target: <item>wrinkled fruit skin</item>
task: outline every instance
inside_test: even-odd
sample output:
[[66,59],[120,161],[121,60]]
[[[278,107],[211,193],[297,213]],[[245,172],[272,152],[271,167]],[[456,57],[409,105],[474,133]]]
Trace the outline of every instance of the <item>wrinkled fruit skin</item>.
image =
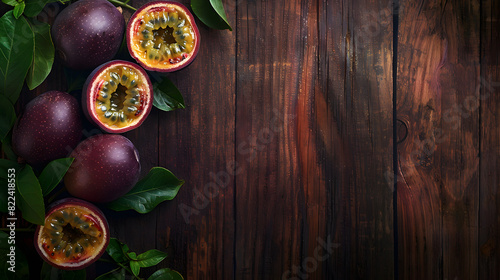
[[28,163],[34,166],[42,166],[55,159],[66,157],[77,145],[82,136],[82,125],[79,105],[76,99],[68,93],[57,91],[50,91],[36,97],[27,104],[22,115],[20,116],[13,129],[12,142],[14,152]]
[[[140,126],[147,118],[153,106],[154,93],[152,84],[147,74],[143,68],[136,64],[128,61],[120,60],[115,60],[105,63],[96,68],[88,77],[83,87],[82,96],[82,101],[83,111],[87,119],[104,131],[110,133],[123,133],[134,129]],[[109,102],[116,101],[114,105],[122,106],[123,102],[117,100],[120,98],[115,98],[118,86],[132,90],[139,96],[133,99],[136,104],[127,103],[120,109],[112,111]],[[126,121],[112,123],[110,116],[105,117],[105,112],[110,113],[120,113],[120,110]],[[105,110],[100,109],[101,105],[95,104],[100,101],[104,101],[108,103]],[[121,74],[116,75],[117,79],[115,79],[110,76],[113,72]],[[133,95],[128,93],[126,99],[132,100]],[[135,111],[128,111],[129,107]],[[106,94],[106,99],[101,97]],[[132,71],[135,75],[129,75]],[[134,86],[130,86],[133,80]],[[123,68],[128,70],[122,72]],[[110,85],[112,81],[114,86]]]
[[91,202],[102,203],[113,201],[130,191],[137,182],[139,178],[141,168],[139,160],[139,154],[132,142],[122,135],[114,134],[99,134],[91,137],[81,142],[70,156],[75,159],[64,178],[64,183],[68,191],[71,195]]
[[[37,226],[34,237],[35,247],[37,252],[44,261],[59,269],[66,270],[75,270],[82,269],[90,265],[99,259],[105,251],[110,240],[109,231],[109,226],[106,218],[100,209],[88,202],[74,198],[66,198],[55,202],[50,205],[45,217],[45,224]],[[77,216],[72,215],[65,218],[61,213],[64,211],[67,213],[76,213]],[[79,231],[78,235],[69,232],[68,227]],[[98,233],[84,238],[84,235],[91,231]],[[68,256],[64,255],[68,252]]]
[[70,5],[61,12],[56,18],[51,29],[52,38],[57,51],[63,62],[68,67],[74,69],[92,69],[101,64],[112,59],[117,53],[122,43],[125,27],[125,21],[123,16],[118,9],[109,2],[105,0],[80,0]]
[[[146,70],[158,72],[170,72],[177,71],[186,67],[193,62],[199,52],[201,37],[194,17],[186,6],[180,3],[173,1],[154,1],[145,4],[133,14],[127,24],[126,37],[129,54]],[[171,30],[167,32],[163,31]]]

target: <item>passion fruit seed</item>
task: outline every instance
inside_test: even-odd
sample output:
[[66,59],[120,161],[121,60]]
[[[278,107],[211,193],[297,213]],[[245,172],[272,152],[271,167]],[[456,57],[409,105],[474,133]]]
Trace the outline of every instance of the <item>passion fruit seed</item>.
[[141,111],[143,101],[141,96],[140,89],[141,84],[138,73],[132,68],[122,66],[118,66],[113,68],[108,69],[102,78],[104,81],[102,85],[99,89],[96,102],[96,111],[100,121],[110,126],[114,125],[118,127],[123,127],[128,125]]
[[69,261],[74,262],[82,260],[87,258],[93,254],[96,244],[103,242],[103,236],[102,229],[94,221],[88,213],[73,207],[55,211],[46,218],[49,226],[43,227],[41,235],[44,250],[55,260],[59,262],[64,262]]
[[192,51],[195,45],[195,33],[189,21],[176,11],[174,10],[169,11],[165,10],[145,13],[141,20],[137,31],[139,43],[143,52],[143,56],[147,59],[158,63],[167,61],[172,65],[186,58],[188,53]]

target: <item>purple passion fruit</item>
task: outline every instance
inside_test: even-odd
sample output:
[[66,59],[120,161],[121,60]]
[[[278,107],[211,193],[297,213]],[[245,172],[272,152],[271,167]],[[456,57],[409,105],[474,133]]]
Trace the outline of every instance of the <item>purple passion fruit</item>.
[[183,68],[190,64],[194,59],[198,52],[200,44],[200,35],[193,16],[185,6],[179,3],[171,1],[154,1],[146,4],[134,13],[128,22],[126,34],[128,50],[132,57],[147,70],[162,72],[172,72]]
[[54,267],[65,270],[75,270],[85,268],[100,258],[104,252],[109,242],[109,229],[107,221],[103,213],[95,206],[87,202],[73,198],[67,198],[54,203],[47,212],[44,225],[39,225],[35,233],[35,247],[42,259]]
[[82,135],[82,126],[80,110],[78,102],[74,97],[67,93],[58,91],[49,91],[38,96],[29,102],[13,128],[12,143],[14,152],[28,163],[35,166],[41,166],[53,160],[67,156],[77,145],[81,139]]
[[153,87],[145,71],[138,65],[130,62],[118,60],[115,60],[104,64],[93,71],[88,78],[84,86],[82,96],[82,103],[84,108],[84,112],[89,120],[100,127],[103,130],[110,133],[122,133],[136,128],[142,124],[149,114],[151,110],[153,102]]
[[67,67],[75,69],[92,69],[103,63],[112,59],[117,53],[122,43],[125,27],[125,21],[123,16],[119,10],[109,2],[105,0],[81,0],[69,5],[56,18],[52,26],[51,30],[53,41],[57,51],[63,62]]
[[64,178],[64,183],[69,193],[73,196],[96,203],[103,203],[112,201],[129,192],[138,181],[141,169],[138,152],[131,141],[122,135],[116,134],[102,134],[93,136],[81,142],[70,156],[75,158]]

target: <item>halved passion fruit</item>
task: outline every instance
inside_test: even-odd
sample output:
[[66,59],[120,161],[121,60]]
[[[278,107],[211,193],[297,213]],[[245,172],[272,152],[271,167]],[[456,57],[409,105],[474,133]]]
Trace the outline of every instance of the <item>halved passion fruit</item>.
[[162,72],[170,72],[178,70],[185,67],[193,61],[197,54],[200,46],[200,35],[193,16],[185,6],[179,3],[171,1],[157,1],[148,3],[135,12],[130,19],[127,26],[127,46],[132,57],[147,70]]
[[104,252],[109,242],[109,229],[107,221],[102,212],[95,206],[85,201],[73,198],[67,198],[54,203],[45,216],[45,224],[37,227],[35,235],[35,247],[42,259],[51,265],[60,269],[67,270],[72,270],[81,269],[88,266],[100,258]]
[[103,130],[110,133],[122,133],[134,129],[141,125],[149,114],[151,110],[153,102],[153,87],[145,71],[138,65],[130,62],[118,60],[115,60],[104,64],[93,71],[88,78],[84,86],[84,90],[82,96],[82,103],[84,108],[84,112],[89,120],[97,125]]

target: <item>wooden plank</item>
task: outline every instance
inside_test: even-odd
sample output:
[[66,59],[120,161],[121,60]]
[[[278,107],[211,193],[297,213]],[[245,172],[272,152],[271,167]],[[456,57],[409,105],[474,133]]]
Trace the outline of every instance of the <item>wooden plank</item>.
[[[169,169],[180,178],[186,181],[175,200],[161,205],[158,210],[157,227],[157,248],[163,250],[167,249],[171,257],[158,267],[169,267],[180,271],[186,279],[233,279],[234,231],[234,176],[230,175],[227,167],[234,159],[235,103],[235,40],[237,31],[235,29],[235,8],[233,1],[224,1],[229,22],[233,24],[233,31],[210,29],[201,22],[197,21],[201,37],[201,48],[194,62],[186,68],[168,75],[184,96],[188,108],[171,112],[159,112],[159,160],[161,165]],[[191,1],[185,0],[180,2],[188,6]]]
[[500,37],[499,33],[500,27],[500,1],[482,1],[481,22],[481,78],[478,82],[478,88],[481,94],[481,162],[480,184],[479,241],[480,250],[479,267],[479,279],[500,279],[500,187],[500,150],[499,146],[500,140],[500,117],[498,113],[500,106],[500,97],[499,93],[500,81]]
[[478,251],[479,159],[479,122],[478,97],[475,93],[475,85],[479,75],[479,3],[467,1],[444,1],[401,1],[398,65],[398,118],[408,125],[409,136],[398,148],[398,157],[401,179],[398,183],[399,267],[401,279],[478,279]]
[[[374,279],[393,279],[392,191],[384,180],[384,172],[392,168],[392,59],[391,54],[392,32],[390,0],[378,5],[369,1],[271,1],[242,1],[238,10],[238,37],[236,158],[243,171],[236,178],[236,279],[345,279],[351,277]],[[379,28],[377,32],[363,31],[373,23]],[[378,13],[374,19],[372,11],[386,12],[383,23]],[[326,251],[321,245],[326,243],[331,244]],[[372,162],[371,168],[365,168],[365,162]],[[360,10],[355,7],[367,7]]]

